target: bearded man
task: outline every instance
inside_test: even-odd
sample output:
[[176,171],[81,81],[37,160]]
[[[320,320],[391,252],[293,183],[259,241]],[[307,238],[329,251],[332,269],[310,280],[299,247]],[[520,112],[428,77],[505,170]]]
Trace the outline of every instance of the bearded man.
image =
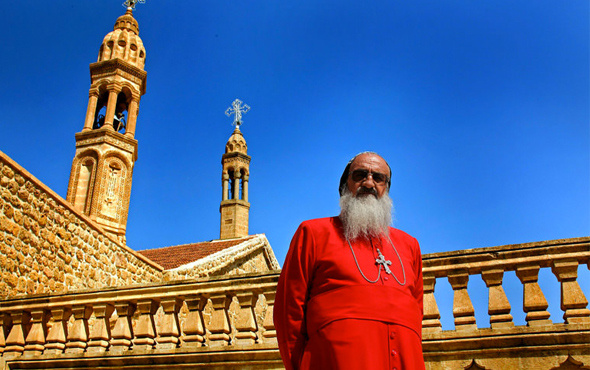
[[388,194],[391,182],[391,170],[386,161],[376,153],[364,152],[354,157],[346,167],[340,181],[340,200],[341,212],[339,216],[305,221],[299,227],[293,238],[282,270],[277,289],[274,310],[274,319],[281,356],[287,370],[310,369],[326,370],[333,369],[377,369],[420,370],[424,369],[421,341],[421,325],[423,310],[423,291],[421,255],[417,240],[404,232],[391,227],[392,201]]

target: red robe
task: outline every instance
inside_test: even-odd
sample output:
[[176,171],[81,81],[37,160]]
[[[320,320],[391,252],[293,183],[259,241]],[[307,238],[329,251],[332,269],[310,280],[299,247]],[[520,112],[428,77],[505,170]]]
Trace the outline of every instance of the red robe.
[[[404,287],[382,269],[380,279],[375,283],[369,283],[363,278],[356,265],[349,246],[343,235],[342,223],[338,217],[304,221],[293,237],[279,280],[274,307],[274,319],[281,356],[287,370],[310,369],[318,370],[341,369],[373,369],[420,370],[424,369],[421,341],[421,326],[423,310],[423,291],[421,254],[417,240],[400,230],[389,228],[389,234],[402,260],[407,281]],[[392,263],[389,267],[397,279],[403,283],[403,274],[398,257],[386,237],[352,241],[352,246],[360,267],[368,279],[375,280],[379,274],[375,260],[378,256],[376,248]]]

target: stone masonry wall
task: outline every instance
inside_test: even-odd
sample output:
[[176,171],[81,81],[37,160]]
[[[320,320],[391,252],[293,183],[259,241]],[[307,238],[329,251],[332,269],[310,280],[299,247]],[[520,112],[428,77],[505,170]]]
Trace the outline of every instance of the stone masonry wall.
[[77,211],[66,201],[0,151],[0,298],[9,298],[18,294],[55,293],[84,289],[88,289],[162,281],[162,268],[158,265],[108,237],[101,228],[87,217]]

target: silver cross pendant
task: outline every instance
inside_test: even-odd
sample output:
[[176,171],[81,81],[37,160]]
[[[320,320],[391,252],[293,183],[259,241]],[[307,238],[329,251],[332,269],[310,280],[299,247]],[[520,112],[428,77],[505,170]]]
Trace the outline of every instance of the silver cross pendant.
[[377,247],[378,256],[380,256],[376,259],[376,263],[379,265],[383,265],[384,268],[386,273],[391,275],[392,273],[388,266],[392,264],[392,262],[388,260],[385,260],[385,258],[382,254],[380,250]]

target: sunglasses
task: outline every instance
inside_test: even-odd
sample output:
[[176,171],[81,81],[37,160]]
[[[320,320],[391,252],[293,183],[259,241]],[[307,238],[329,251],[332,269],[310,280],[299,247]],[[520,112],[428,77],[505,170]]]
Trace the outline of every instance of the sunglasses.
[[350,176],[353,181],[356,182],[360,182],[368,178],[370,174],[373,180],[376,184],[383,184],[387,182],[388,180],[388,176],[384,174],[376,172],[371,172],[367,170],[360,169],[352,171]]

